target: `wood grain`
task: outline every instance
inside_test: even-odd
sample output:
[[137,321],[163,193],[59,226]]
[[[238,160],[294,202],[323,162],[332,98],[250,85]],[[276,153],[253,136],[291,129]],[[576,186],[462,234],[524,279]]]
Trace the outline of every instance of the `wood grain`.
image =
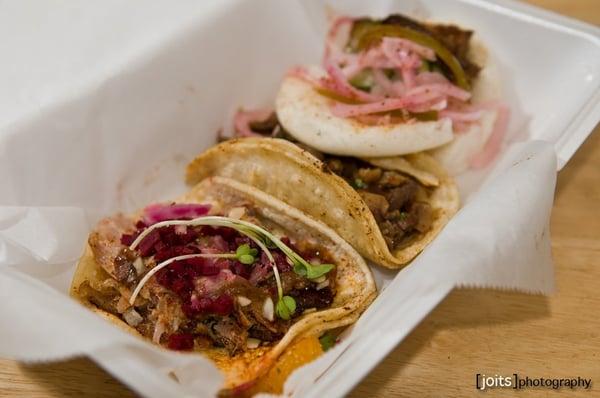
[[[600,167],[600,125],[559,175],[551,222],[552,244],[556,267],[557,293],[550,298],[505,292],[470,290],[455,291],[437,308],[383,361],[350,393],[351,397],[423,397],[432,396],[461,397],[479,394],[474,388],[475,373],[508,374],[517,373],[534,377],[559,377],[580,376],[594,379],[593,391],[575,391],[574,395],[600,396],[600,321],[598,317],[600,306]],[[134,394],[89,360],[81,358],[48,365],[25,365],[9,360],[0,359],[0,397],[128,397]],[[600,26],[600,0],[531,0],[529,2]],[[493,390],[487,392],[488,396],[555,396],[551,390]]]

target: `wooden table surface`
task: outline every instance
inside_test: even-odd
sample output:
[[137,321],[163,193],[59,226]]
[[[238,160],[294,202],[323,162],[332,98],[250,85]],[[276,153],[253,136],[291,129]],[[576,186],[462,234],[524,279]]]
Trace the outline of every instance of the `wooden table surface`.
[[[456,290],[439,306],[385,359],[351,393],[351,397],[418,396],[434,396],[463,397],[482,393],[474,390],[474,378],[477,373],[509,375],[515,373],[532,377],[584,377],[593,379],[592,391],[576,390],[576,395],[600,396],[600,255],[600,125],[559,175],[551,223],[552,245],[556,269],[557,291],[552,297],[546,297],[485,290]],[[49,365],[25,365],[9,360],[0,359],[0,396],[39,397],[92,397],[133,396],[132,392],[90,361],[82,358]],[[530,0],[529,2],[600,26],[600,0]],[[487,391],[490,396],[555,396],[551,390],[501,390]]]

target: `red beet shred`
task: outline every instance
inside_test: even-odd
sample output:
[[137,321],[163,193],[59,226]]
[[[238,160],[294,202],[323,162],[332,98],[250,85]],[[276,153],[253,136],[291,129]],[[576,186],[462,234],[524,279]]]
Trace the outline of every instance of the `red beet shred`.
[[[162,286],[170,290],[180,298],[182,310],[188,319],[201,319],[206,315],[228,316],[234,311],[234,298],[220,289],[200,295],[196,289],[195,282],[200,278],[221,278],[225,275],[234,278],[244,278],[252,285],[257,286],[272,277],[272,269],[268,257],[259,250],[254,264],[248,265],[233,259],[213,258],[195,258],[176,261],[156,273],[156,281]],[[190,254],[213,254],[234,253],[240,245],[247,244],[252,248],[259,249],[252,240],[231,228],[204,226],[167,226],[152,230],[139,244],[137,249],[142,257],[153,257],[157,264],[174,257]],[[208,206],[191,207],[182,205],[176,208],[150,207],[150,216],[136,224],[137,230],[130,234],[121,235],[121,244],[129,246],[150,225],[169,214],[179,217],[191,217],[208,211]],[[176,333],[168,336],[167,347],[175,350],[191,350],[194,346],[194,335],[189,333]],[[271,249],[278,270],[283,273],[293,271],[284,254],[278,249]],[[282,238],[287,245],[294,249],[288,238]],[[224,274],[228,271],[235,275]]]
[[189,350],[193,349],[194,345],[194,336],[189,333],[177,333],[169,336],[167,345],[169,349],[176,350]]

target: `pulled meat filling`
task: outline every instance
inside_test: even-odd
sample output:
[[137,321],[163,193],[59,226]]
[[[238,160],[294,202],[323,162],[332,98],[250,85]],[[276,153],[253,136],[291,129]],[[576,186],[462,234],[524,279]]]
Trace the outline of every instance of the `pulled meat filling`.
[[[119,317],[146,337],[170,349],[181,350],[203,349],[211,347],[222,347],[231,355],[246,351],[249,338],[259,339],[264,345],[276,341],[284,335],[297,317],[307,310],[328,308],[332,303],[335,293],[335,268],[323,277],[328,281],[326,288],[318,288],[323,284],[297,274],[279,249],[270,249],[282,281],[283,295],[292,297],[298,305],[287,321],[274,314],[273,307],[277,302],[278,293],[272,267],[267,257],[253,241],[230,228],[203,226],[180,228],[170,226],[158,228],[143,239],[134,252],[127,247],[147,227],[143,221],[124,223],[122,215],[101,221],[96,231],[91,234],[89,242],[97,261],[112,277],[92,289],[87,282],[81,288],[90,301],[98,307]],[[202,254],[234,253],[242,244],[258,251],[253,264],[246,264],[231,258],[194,258],[176,261],[157,272],[146,284],[132,307],[125,299],[137,285],[149,269],[170,258],[188,254]],[[307,246],[299,250],[288,238],[282,238],[285,243],[304,258],[313,260],[317,252],[321,261],[330,263],[328,254],[321,249]],[[140,259],[144,267],[140,273]]]
[[426,233],[431,227],[433,220],[433,210],[426,200],[429,193],[427,189],[412,177],[397,171],[383,169],[372,165],[357,158],[336,156],[324,154],[311,147],[297,141],[279,123],[274,112],[265,120],[250,123],[250,127],[255,133],[288,140],[311,153],[325,164],[325,171],[333,173],[341,177],[353,187],[361,196],[373,214],[376,220],[388,247],[392,251],[399,249],[409,244],[421,234]]
[[332,156],[327,155],[322,159],[329,170],[343,178],[357,190],[373,214],[390,250],[395,250],[410,242],[413,238],[430,230],[433,219],[433,214],[431,206],[423,200],[427,197],[427,190],[414,179],[396,171],[385,170],[371,165],[357,158]]
[[[386,24],[404,26],[430,35],[440,42],[457,58],[464,70],[469,80],[473,81],[479,74],[481,68],[470,60],[468,56],[470,45],[470,40],[474,31],[463,29],[455,25],[443,24],[423,23],[399,14],[395,14],[389,16],[380,22]],[[447,77],[451,78],[451,74],[445,64],[437,61],[436,64],[444,73]]]

